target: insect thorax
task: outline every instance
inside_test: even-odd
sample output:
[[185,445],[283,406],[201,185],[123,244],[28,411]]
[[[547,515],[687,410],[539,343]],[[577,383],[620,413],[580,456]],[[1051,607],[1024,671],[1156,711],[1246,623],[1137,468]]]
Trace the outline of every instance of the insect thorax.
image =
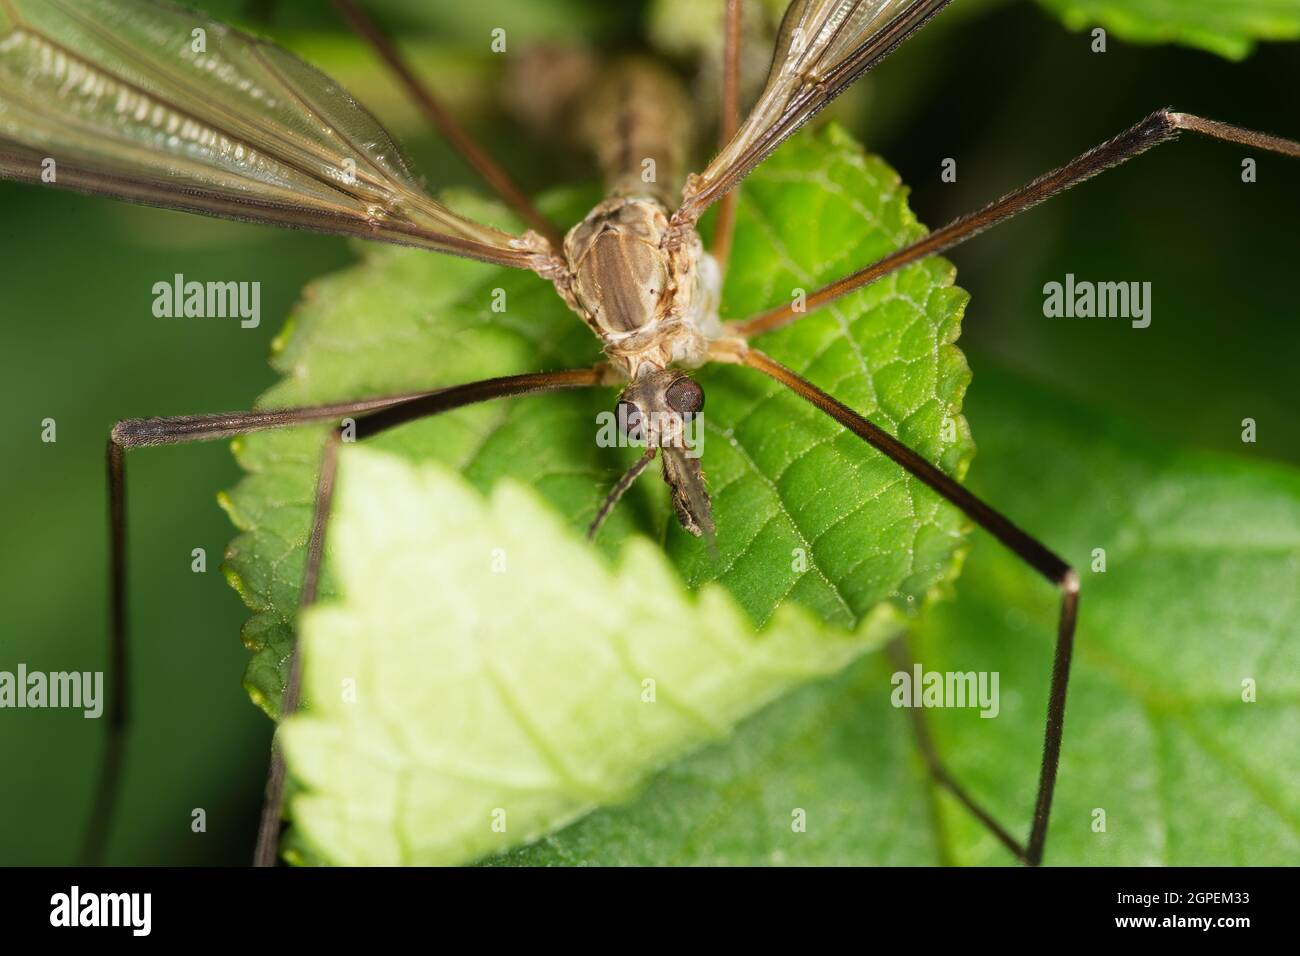
[[717,310],[720,279],[715,261],[704,252],[697,232],[670,229],[669,219],[662,206],[653,199],[616,197],[605,200],[567,234],[563,249],[570,273],[566,282],[556,282],[561,295],[599,337],[611,362],[631,380],[674,363],[693,368],[704,362],[709,340],[720,333]]

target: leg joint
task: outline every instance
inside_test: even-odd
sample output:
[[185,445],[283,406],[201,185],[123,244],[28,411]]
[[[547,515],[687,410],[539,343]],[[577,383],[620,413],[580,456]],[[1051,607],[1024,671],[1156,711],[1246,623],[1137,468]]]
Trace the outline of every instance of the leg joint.
[[109,439],[110,444],[120,449],[126,449],[135,444],[134,435],[141,420],[122,420],[115,423],[111,429]]
[[1058,584],[1063,594],[1068,597],[1076,597],[1080,591],[1080,578],[1078,572],[1072,567],[1068,566],[1060,578]]

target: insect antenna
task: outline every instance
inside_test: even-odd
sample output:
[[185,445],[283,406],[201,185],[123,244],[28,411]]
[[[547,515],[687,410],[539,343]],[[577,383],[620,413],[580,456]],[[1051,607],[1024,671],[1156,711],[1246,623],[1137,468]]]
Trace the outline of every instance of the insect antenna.
[[604,522],[622,497],[635,481],[654,460],[658,449],[653,446],[647,449],[646,453],[629,468],[609,492],[588,529],[587,536],[588,541],[594,540]]

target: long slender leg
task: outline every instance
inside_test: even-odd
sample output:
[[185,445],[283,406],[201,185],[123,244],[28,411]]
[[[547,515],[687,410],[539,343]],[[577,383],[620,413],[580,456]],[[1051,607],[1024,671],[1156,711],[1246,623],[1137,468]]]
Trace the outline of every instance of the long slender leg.
[[469,134],[412,71],[393,43],[374,22],[356,0],[333,0],[334,6],[357,34],[373,47],[424,114],[472,167],[525,221],[547,239],[555,250],[561,250],[563,239],[554,225],[541,214],[509,175]]
[[[934,742],[923,708],[908,708],[914,737],[927,769],[934,779],[947,789],[1006,847],[1020,859],[1024,859],[1024,848],[1001,824],[979,806],[955,780],[944,765]],[[896,671],[912,673],[914,662],[908,646],[906,636],[899,636],[888,645],[888,652]]]
[[[327,525],[332,505],[341,433],[338,428],[328,435],[323,450],[315,495],[303,582],[299,597],[299,615],[316,602]],[[254,867],[269,867],[275,865],[278,855],[283,803],[283,792],[287,769],[283,753],[274,740],[253,862]],[[298,709],[301,685],[301,658],[295,642],[286,682],[281,696],[280,721],[290,716]]]
[[[737,132],[739,120],[739,65],[741,38],[741,0],[726,0],[723,81],[719,138],[719,150],[724,149]],[[728,192],[720,201],[711,252],[724,276],[729,261],[735,224],[736,206],[739,191],[739,186]]]
[[[356,439],[361,440],[414,420],[428,417],[481,401],[536,392],[596,385],[603,379],[603,369],[599,368],[543,373],[482,381],[418,397],[399,404],[390,404],[367,414],[357,423]],[[302,591],[300,595],[299,610],[305,609],[315,602],[333,493],[341,431],[336,429],[327,440],[318,481]],[[282,752],[277,745],[273,749],[254,860],[254,866],[273,866],[277,860],[286,768]],[[301,655],[295,642],[280,708],[281,720],[297,711],[300,701],[301,677]]]
[[129,681],[128,645],[126,639],[126,589],[125,460],[124,449],[110,438],[106,455],[109,502],[110,556],[110,646],[108,664],[108,702],[105,746],[101,756],[95,791],[96,798],[80,848],[79,863],[83,866],[98,865],[101,861],[110,826],[115,814],[125,756],[125,736],[128,719]]
[[897,439],[795,373],[754,348],[744,354],[743,363],[767,375],[787,387],[876,448],[948,500],[1062,592],[1038,789],[1029,839],[1022,848],[943,768],[926,733],[921,739],[923,753],[935,779],[967,807],[1026,864],[1035,866],[1041,863],[1058,766],[1078,604],[1079,579],[1075,570],[1048,548]]
[[[126,453],[129,449],[217,440],[255,432],[358,417],[357,437],[365,437],[407,421],[494,398],[595,385],[604,381],[604,369],[598,367],[504,377],[433,391],[298,408],[125,420],[114,426],[107,446],[108,502],[110,532],[110,616],[106,742],[97,779],[94,805],[82,846],[81,860],[89,865],[100,861],[117,801],[125,758],[124,742],[128,715],[127,517],[126,512]],[[302,598],[307,604],[314,600],[332,481],[319,483]],[[285,701],[290,710],[297,705],[296,659],[291,664]],[[332,475],[335,446],[332,438],[321,473]]]
[[129,715],[129,675],[127,537],[126,452],[132,448],[221,439],[261,430],[332,420],[361,413],[418,396],[408,395],[304,408],[129,420],[115,425],[106,448],[110,545],[110,637],[106,739],[98,773],[93,810],[82,843],[80,858],[84,866],[100,863],[117,804],[125,758],[125,737]]
[[918,260],[942,253],[1027,210],[1107,170],[1120,165],[1154,147],[1175,139],[1185,130],[1223,141],[1300,159],[1300,143],[1167,109],[1158,111],[1124,133],[975,212],[959,218],[922,239],[857,272],[836,281],[808,295],[800,312],[789,304],[727,326],[730,331],[751,337],[783,326],[816,309],[864,287]]

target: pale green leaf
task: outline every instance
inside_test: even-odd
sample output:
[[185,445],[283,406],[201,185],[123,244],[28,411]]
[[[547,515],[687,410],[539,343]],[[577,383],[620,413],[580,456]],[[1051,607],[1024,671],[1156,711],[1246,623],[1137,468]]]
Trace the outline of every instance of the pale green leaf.
[[760,636],[724,589],[713,584],[688,597],[658,547],[642,539],[630,543],[615,569],[561,522],[539,496],[508,480],[497,484],[489,501],[444,466],[415,467],[393,456],[351,447],[345,452],[331,537],[341,599],[313,609],[302,621],[307,712],[285,722],[281,738],[299,789],[292,803],[296,842],[314,857],[345,865],[454,864],[532,839],[594,808],[626,799],[653,770],[704,742],[724,737],[736,721],[797,684],[831,672],[900,629],[899,615],[890,604],[880,604],[855,636],[830,632],[793,605],[780,610]]
[[640,798],[629,804],[599,810],[571,826],[532,845],[486,860],[487,865],[701,865],[898,866],[943,863],[945,845],[933,822],[934,804],[920,760],[915,757],[906,714],[889,706],[891,668],[885,654],[872,654],[840,675],[793,692],[741,725],[731,741],[714,745],[662,771]]

